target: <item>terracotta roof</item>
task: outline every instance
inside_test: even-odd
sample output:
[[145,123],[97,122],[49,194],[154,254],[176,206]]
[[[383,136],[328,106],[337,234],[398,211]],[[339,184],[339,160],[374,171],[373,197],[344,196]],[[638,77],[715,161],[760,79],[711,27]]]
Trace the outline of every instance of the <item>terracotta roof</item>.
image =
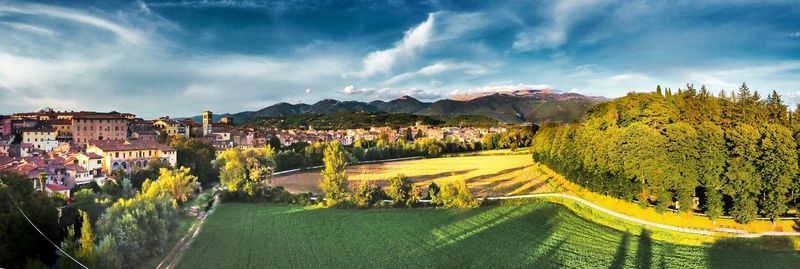
[[91,152],[88,152],[84,153],[80,153],[86,156],[90,159],[102,159],[102,156],[99,155],[95,153]]
[[171,147],[151,141],[135,140],[105,140],[99,141],[95,140],[89,142],[88,145],[96,147],[104,151],[122,151],[145,150],[150,150],[157,149],[163,151],[175,151]]
[[46,187],[52,191],[64,191],[72,189],[68,187],[63,185],[57,184],[45,184]]
[[73,117],[73,118],[78,119],[127,119],[124,115],[116,112],[105,113],[93,112],[79,112],[81,113],[76,113]]
[[89,171],[79,165],[73,164],[69,164],[65,166],[66,169],[75,171],[78,173],[85,173]]

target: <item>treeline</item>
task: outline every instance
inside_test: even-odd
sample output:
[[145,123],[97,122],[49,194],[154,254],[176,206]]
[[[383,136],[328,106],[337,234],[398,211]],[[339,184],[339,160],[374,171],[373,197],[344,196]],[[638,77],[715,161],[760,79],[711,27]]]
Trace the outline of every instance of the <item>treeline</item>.
[[626,96],[590,109],[585,122],[578,124],[544,126],[536,135],[533,142],[534,159],[547,165],[590,190],[649,205],[653,205],[660,211],[671,207],[682,211],[701,210],[713,219],[728,213],[740,223],[748,223],[760,215],[774,220],[787,213],[787,209],[796,206],[800,184],[798,173],[798,143],[800,127],[796,114],[789,111],[775,91],[763,99],[744,84],[737,91],[728,93],[722,91],[716,97],[703,86],[698,90],[691,85],[674,93],[669,88],[664,91],[659,87],[652,93],[630,93]]
[[265,127],[285,129],[301,129],[311,127],[321,130],[346,129],[368,129],[372,127],[387,127],[398,128],[415,125],[418,122],[431,126],[455,126],[487,128],[501,125],[499,121],[483,116],[470,115],[452,116],[426,116],[407,113],[367,112],[341,112],[329,114],[300,114],[261,118],[253,119],[243,124],[244,126],[259,127]]
[[[268,187],[269,181],[275,169],[275,153],[271,146],[246,150],[230,149],[219,155],[214,165],[220,172],[220,183],[224,190],[220,197],[225,201],[288,203],[306,205],[315,204],[327,207],[350,208],[395,207],[412,207],[433,206],[449,208],[459,208],[476,207],[480,204],[472,195],[463,181],[445,185],[441,187],[432,182],[424,191],[412,182],[410,178],[398,174],[388,180],[388,185],[384,188],[363,180],[352,186],[346,173],[347,153],[338,142],[322,143],[324,169],[322,170],[323,180],[320,184],[322,191],[320,199],[312,200],[313,195],[309,193],[292,194],[279,187]],[[431,199],[431,204],[420,203],[420,199]],[[391,200],[388,204],[385,200]]]
[[[388,136],[384,135],[375,140],[368,140],[360,139],[348,146],[343,146],[345,157],[349,163],[412,157],[438,157],[443,155],[486,150],[526,147],[530,146],[536,126],[519,126],[508,128],[506,132],[485,134],[480,141],[466,141],[449,137],[440,140],[431,137],[413,136],[410,128],[402,132],[403,137],[394,142],[389,141]],[[316,142],[311,144],[303,143],[296,143],[286,147],[282,147],[280,141],[273,137],[270,144],[275,152],[274,160],[276,164],[276,171],[281,171],[314,166],[319,166],[323,164],[323,155],[327,142]]]

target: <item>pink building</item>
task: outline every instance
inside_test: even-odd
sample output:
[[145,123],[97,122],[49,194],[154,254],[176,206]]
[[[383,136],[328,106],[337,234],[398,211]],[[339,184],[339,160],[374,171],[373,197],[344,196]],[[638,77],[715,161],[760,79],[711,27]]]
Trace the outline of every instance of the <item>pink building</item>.
[[73,137],[72,144],[77,145],[84,145],[93,140],[123,140],[127,139],[128,131],[128,125],[129,119],[119,113],[84,113],[75,115],[72,119],[72,133]]
[[9,135],[11,133],[12,129],[11,118],[9,117],[4,116],[0,116],[0,135],[5,136]]

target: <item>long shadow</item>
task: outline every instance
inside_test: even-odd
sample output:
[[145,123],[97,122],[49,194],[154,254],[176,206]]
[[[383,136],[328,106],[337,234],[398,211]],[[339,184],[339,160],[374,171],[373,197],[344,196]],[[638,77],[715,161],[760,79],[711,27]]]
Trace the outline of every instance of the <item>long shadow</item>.
[[708,260],[707,268],[800,268],[800,253],[794,249],[794,243],[791,238],[784,237],[768,236],[764,236],[759,238],[735,238],[721,239],[713,243],[707,250]]
[[636,262],[637,268],[651,268],[652,264],[652,250],[653,244],[651,236],[648,230],[643,228],[639,237],[638,246],[636,256]]
[[624,232],[622,240],[619,245],[613,261],[609,268],[612,269],[619,269],[623,268],[625,264],[629,241],[630,241],[630,233]]
[[[431,261],[430,267],[437,268],[464,268],[468,267],[495,268],[514,264],[523,267],[541,267],[542,262],[547,265],[547,261],[535,261],[530,259],[532,253],[541,253],[542,259],[548,260],[548,251],[552,254],[553,248],[560,248],[560,241],[553,246],[549,246],[545,243],[549,241],[561,219],[557,217],[558,207],[544,207],[535,209],[507,219],[488,228],[472,234],[455,242],[451,242],[425,254],[425,258]],[[520,255],[508,256],[505,252],[512,249]],[[436,257],[447,257],[450,259],[444,260]],[[507,212],[504,214],[511,214],[515,212]]]
[[476,176],[463,180],[467,183],[470,183],[479,181],[490,178],[495,177],[499,175],[511,173],[517,171],[522,170],[531,166],[532,165],[526,165],[522,166],[516,167],[502,170],[495,173],[483,175]]

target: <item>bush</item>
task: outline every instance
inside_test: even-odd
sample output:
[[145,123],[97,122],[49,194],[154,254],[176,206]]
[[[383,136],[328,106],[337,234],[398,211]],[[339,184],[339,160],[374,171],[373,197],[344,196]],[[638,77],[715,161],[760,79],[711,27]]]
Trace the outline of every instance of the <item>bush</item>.
[[438,194],[432,195],[431,203],[437,206],[448,208],[474,208],[479,206],[479,202],[475,199],[463,181],[457,181],[451,184],[444,184]]

